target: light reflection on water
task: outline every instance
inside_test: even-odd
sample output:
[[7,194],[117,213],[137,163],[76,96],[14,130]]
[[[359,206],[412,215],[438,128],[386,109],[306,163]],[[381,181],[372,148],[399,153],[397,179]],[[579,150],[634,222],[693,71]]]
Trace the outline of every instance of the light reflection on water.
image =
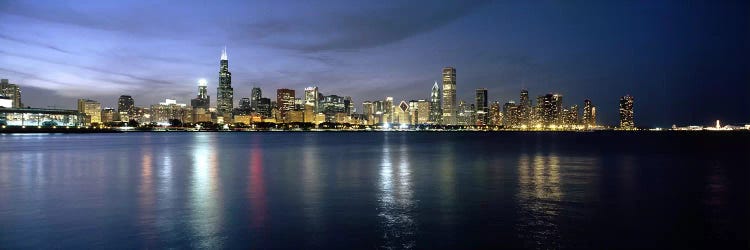
[[220,204],[217,196],[221,194],[219,189],[217,149],[215,134],[211,133],[198,133],[195,138],[192,157],[193,163],[193,171],[191,201],[192,205],[191,214],[191,224],[195,241],[193,247],[214,249],[222,246],[222,237],[220,234],[222,218],[222,212],[219,208]]
[[[410,249],[416,247],[415,234],[417,230],[417,225],[413,217],[413,213],[418,208],[417,202],[413,200],[412,179],[409,158],[408,146],[403,143],[397,146],[393,144],[388,144],[389,134],[385,133],[384,138],[385,142],[382,151],[382,161],[380,166],[379,181],[380,185],[378,198],[379,202],[379,217],[382,219],[384,248],[393,249]],[[397,159],[393,159],[392,154],[397,154]],[[392,153],[392,147],[397,149]]]
[[[0,136],[0,248],[106,248],[111,245],[126,248],[351,248],[355,249],[450,248],[579,248],[589,246],[612,248],[638,246],[642,227],[647,231],[645,243],[670,242],[684,231],[713,238],[698,239],[743,239],[736,236],[747,231],[747,227],[737,223],[747,217],[746,198],[747,169],[733,168],[732,155],[699,154],[689,161],[677,151],[661,154],[623,152],[602,147],[603,153],[566,150],[571,145],[543,136],[529,140],[525,137],[464,134],[386,133],[138,133],[119,135]],[[611,138],[596,142],[607,146]],[[675,233],[674,224],[682,230]]]

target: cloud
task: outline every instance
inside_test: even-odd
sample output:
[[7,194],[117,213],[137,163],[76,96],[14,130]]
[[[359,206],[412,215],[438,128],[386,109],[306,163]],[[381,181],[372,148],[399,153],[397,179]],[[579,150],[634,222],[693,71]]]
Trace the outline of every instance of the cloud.
[[32,40],[22,39],[10,37],[2,34],[0,34],[0,39],[16,42],[21,44],[37,46],[40,47],[54,50],[60,52],[68,54],[72,53],[69,51],[56,46],[36,41]]
[[413,36],[434,30],[472,13],[476,10],[490,3],[490,1],[456,1],[437,4],[430,1],[399,2],[394,5],[365,10],[360,9],[318,14],[310,17],[265,20],[241,26],[239,33],[233,38],[246,41],[255,41],[259,40],[269,46],[301,51],[310,53],[332,51],[353,51],[382,46],[403,40]]

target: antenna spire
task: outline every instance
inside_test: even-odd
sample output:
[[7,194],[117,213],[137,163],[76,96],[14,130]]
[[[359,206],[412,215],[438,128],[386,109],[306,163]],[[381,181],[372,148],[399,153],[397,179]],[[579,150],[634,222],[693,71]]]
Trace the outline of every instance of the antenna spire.
[[228,60],[227,52],[226,51],[226,47],[225,45],[222,51],[221,58],[221,60]]

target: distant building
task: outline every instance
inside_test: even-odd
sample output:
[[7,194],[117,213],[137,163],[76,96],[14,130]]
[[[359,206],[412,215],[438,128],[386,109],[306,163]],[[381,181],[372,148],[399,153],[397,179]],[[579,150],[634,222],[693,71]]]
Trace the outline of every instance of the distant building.
[[443,124],[450,125],[455,125],[456,123],[457,108],[456,89],[456,69],[452,67],[445,67],[442,71],[443,90],[442,101],[442,120]]
[[592,127],[596,126],[596,107],[593,105],[591,100],[587,99],[583,101],[585,102],[584,103],[582,121],[582,125],[589,126],[587,127]]
[[369,121],[371,120],[374,113],[374,107],[372,102],[370,101],[366,101],[361,105],[363,105],[363,109],[362,111],[365,118],[366,119]]
[[277,117],[277,121],[279,118],[283,121],[288,111],[293,110],[295,105],[295,91],[292,89],[281,88],[283,89],[277,89],[277,100],[276,98],[277,107],[279,111],[280,117]]
[[162,102],[156,105],[152,105],[150,110],[151,114],[150,117],[152,122],[162,125],[169,125],[172,120],[177,120],[181,123],[193,123],[192,114],[192,110],[188,109],[186,104],[177,103],[177,101],[172,99],[166,99],[165,102]]
[[619,106],[620,122],[620,129],[635,129],[634,116],[633,105],[634,107],[634,98],[629,95],[621,97]]
[[252,112],[258,112],[258,105],[259,101],[262,97],[262,92],[260,88],[258,87],[253,87],[251,91],[251,95],[250,99],[251,103],[251,107],[250,107]]
[[117,115],[117,119],[121,121],[127,122],[134,118],[133,117],[135,113],[135,109],[134,100],[130,95],[121,95],[118,99]]
[[503,126],[507,128],[514,127],[517,125],[517,106],[514,101],[509,101],[503,105]]
[[82,113],[85,117],[84,123],[87,124],[97,123],[101,123],[101,104],[96,101],[85,99],[78,99],[78,112]]
[[273,106],[270,98],[260,98],[257,105],[257,111],[264,119],[267,118],[271,118],[272,116],[272,112]]
[[313,112],[320,112],[319,107],[319,99],[318,95],[319,95],[318,87],[316,86],[306,87],[305,90],[304,101],[305,105],[310,106],[313,108]]
[[520,93],[519,103],[517,107],[517,111],[518,115],[517,119],[519,124],[524,125],[531,126],[533,122],[531,118],[533,113],[531,100],[530,100],[528,91],[526,89],[522,89]]
[[442,119],[441,101],[440,96],[440,88],[437,81],[435,81],[433,86],[431,90],[430,101],[430,106],[429,123],[434,124],[440,124]]
[[246,98],[241,98],[239,104],[239,108],[242,114],[249,114],[252,110],[252,103],[250,98],[244,97]]
[[21,90],[19,86],[15,84],[10,84],[8,79],[0,79],[0,97],[4,97],[11,100],[13,108],[23,108],[23,104],[21,101]]
[[484,88],[476,89],[476,94],[475,98],[476,104],[475,103],[476,111],[476,120],[475,124],[484,125],[488,124],[489,118],[488,91]]
[[430,107],[431,102],[428,101],[423,99],[417,100],[416,107],[414,117],[415,115],[416,119],[414,119],[414,124],[425,124],[430,123],[429,116],[430,118],[430,111],[431,105]]
[[205,79],[201,79],[198,83],[198,94],[195,99],[191,99],[191,106],[194,108],[202,108],[206,110],[210,109],[210,98],[207,93],[207,82]]
[[502,125],[503,118],[501,110],[500,102],[499,101],[495,101],[490,104],[489,119],[489,125],[494,125],[499,126],[497,125]]
[[83,114],[75,110],[47,109],[25,108],[0,108],[0,125],[9,126],[30,126],[53,127],[68,127],[85,126],[84,121],[85,119]]
[[111,108],[104,108],[101,112],[101,122],[103,123],[107,123],[115,121],[116,116],[117,118],[117,113],[115,109]]
[[233,109],[233,96],[234,92],[231,83],[231,73],[228,69],[228,58],[226,48],[224,48],[221,55],[220,62],[219,80],[219,84],[217,88],[217,113],[224,117],[224,121],[226,122],[227,118],[231,119],[231,113]]

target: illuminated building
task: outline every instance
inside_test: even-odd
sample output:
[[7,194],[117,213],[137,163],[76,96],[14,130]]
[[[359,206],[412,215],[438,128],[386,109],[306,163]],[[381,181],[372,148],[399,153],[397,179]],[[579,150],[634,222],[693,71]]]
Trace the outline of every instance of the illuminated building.
[[223,116],[225,121],[229,120],[231,117],[231,113],[233,109],[233,96],[234,92],[231,83],[231,73],[228,69],[228,58],[226,48],[223,48],[220,60],[219,83],[217,90],[217,111],[219,115]]
[[62,127],[68,127],[85,126],[84,122],[85,116],[81,113],[75,110],[47,109],[25,108],[0,108],[0,125],[7,126],[23,126]]
[[591,100],[587,99],[583,101],[585,102],[584,103],[582,121],[583,125],[590,127],[592,127],[596,126],[596,107],[593,105]]
[[634,116],[633,105],[634,107],[634,98],[629,95],[621,97],[619,105],[620,125],[620,129],[635,129]]
[[442,116],[441,105],[440,92],[440,88],[437,81],[435,81],[433,86],[431,90],[430,100],[430,104],[429,123],[434,124],[440,124]]
[[552,100],[554,107],[554,112],[555,122],[558,126],[559,125],[564,123],[563,102],[563,96],[560,94],[555,94],[552,96]]
[[544,126],[557,125],[562,123],[561,115],[562,111],[562,96],[557,94],[546,94],[540,98],[541,102],[539,102],[541,115],[541,121]]
[[503,126],[507,128],[515,127],[517,124],[517,111],[517,107],[514,101],[510,101],[504,104],[503,109]]
[[430,122],[429,117],[430,117],[430,113],[431,103],[426,100],[422,99],[416,101],[416,110],[414,116],[417,118],[413,118],[414,122],[414,124],[426,124]]
[[115,121],[116,116],[117,113],[115,109],[111,108],[104,108],[101,112],[101,122],[103,123],[107,123]]
[[345,109],[345,113],[349,114],[350,115],[354,113],[355,109],[353,104],[352,99],[350,96],[345,96],[343,100],[343,102]]
[[135,113],[134,107],[134,99],[129,95],[121,95],[118,99],[118,106],[117,111],[118,115],[118,119],[125,122],[129,121],[134,118],[133,117]]
[[283,89],[277,89],[277,97],[276,101],[277,107],[279,111],[280,117],[276,117],[279,122],[286,120],[285,119],[288,111],[293,110],[294,106],[295,98],[295,91],[292,89],[281,88]]
[[315,107],[311,105],[304,105],[303,122],[307,122],[311,123],[314,122],[315,117],[316,113],[315,111]]
[[456,89],[456,69],[452,67],[446,67],[442,69],[443,92],[442,99],[442,123],[448,125],[455,125],[456,123],[457,108]]
[[327,121],[334,122],[336,113],[347,113],[348,115],[347,108],[347,103],[345,102],[346,98],[336,95],[328,95],[323,98],[323,101],[320,102],[320,106],[321,112],[325,114]]
[[257,111],[263,118],[267,118],[272,117],[272,106],[270,98],[260,98],[258,101],[257,107]]
[[250,108],[252,112],[258,112],[258,104],[260,100],[262,97],[262,92],[260,88],[258,87],[253,87],[251,91],[250,103],[251,107]]
[[304,99],[305,105],[312,106],[314,112],[320,112],[319,107],[319,94],[318,87],[314,86],[313,87],[309,87],[305,88],[305,92]]
[[85,99],[78,99],[78,112],[82,113],[85,117],[84,123],[87,124],[97,123],[101,123],[101,104],[96,101]]
[[577,104],[563,110],[563,116],[564,114],[563,120],[563,124],[566,125],[577,125],[580,123],[578,114],[579,112]]
[[532,106],[528,91],[525,89],[521,89],[519,103],[517,107],[518,118],[518,123],[522,125],[531,125],[532,121],[531,116],[532,118]]
[[502,115],[501,111],[500,102],[499,101],[495,101],[490,104],[489,113],[489,125],[502,125],[503,116]]
[[179,103],[175,100],[171,99],[166,99],[165,102],[161,102],[156,105],[151,105],[150,114],[150,120],[160,125],[169,125],[171,120],[177,120],[181,123],[188,123],[192,122],[192,110],[188,109],[186,104]]
[[2,96],[0,96],[0,108],[13,108],[13,100],[9,98]]
[[194,122],[208,122],[212,120],[211,115],[209,111],[210,107],[210,98],[207,93],[207,81],[204,79],[200,79],[198,82],[198,93],[195,99],[191,99],[192,115]]
[[369,101],[365,101],[362,105],[363,109],[363,111],[362,109],[363,114],[368,121],[371,120],[374,113],[374,108],[373,103]]
[[476,123],[474,124],[484,125],[488,124],[489,118],[488,114],[489,112],[488,97],[488,93],[487,89],[483,88],[478,88],[480,89],[476,89],[476,95],[475,99],[476,103]]
[[242,114],[248,114],[251,112],[252,108],[252,103],[250,98],[244,97],[246,98],[241,98],[239,102],[239,108]]
[[401,101],[399,105],[394,109],[392,122],[394,123],[401,124],[408,124],[410,123],[409,112],[409,105],[405,101]]
[[12,100],[12,108],[23,108],[23,105],[21,101],[21,91],[19,86],[15,84],[10,84],[8,79],[0,79],[0,97],[4,97],[8,99]]

